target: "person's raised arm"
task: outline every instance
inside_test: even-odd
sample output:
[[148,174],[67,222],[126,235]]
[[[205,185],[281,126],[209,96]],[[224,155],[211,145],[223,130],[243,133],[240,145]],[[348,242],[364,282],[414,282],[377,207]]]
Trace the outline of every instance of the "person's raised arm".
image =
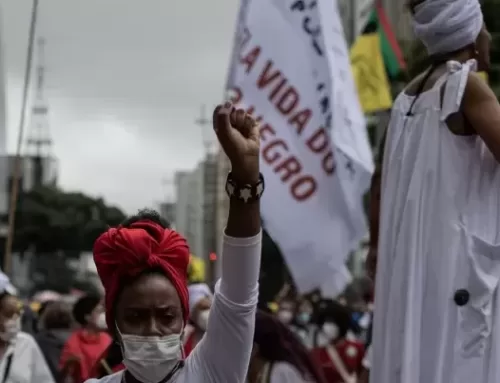
[[461,110],[472,127],[483,140],[494,156],[500,163],[500,105],[495,95],[488,85],[475,73],[470,73],[468,78],[463,100],[462,101]]
[[[256,293],[260,263],[261,235],[260,206],[259,197],[253,196],[246,201],[236,194],[242,194],[242,186],[249,185],[252,190],[248,193],[255,193],[259,191],[253,189],[258,185],[260,177],[259,166],[260,143],[258,126],[252,117],[240,109],[236,110],[228,103],[224,107],[220,106],[214,112],[214,129],[221,145],[231,163],[231,177],[235,184],[234,195],[230,196],[229,214],[225,231],[222,264],[221,289],[223,294],[232,301],[238,303],[246,303],[251,295]],[[245,249],[253,254],[245,256],[241,253]],[[259,254],[254,253],[258,249]]]
[[260,152],[258,127],[254,120],[242,110],[235,110],[230,103],[214,110],[214,129],[222,148],[230,160],[232,168],[226,187],[230,200],[229,214],[223,239],[222,260],[222,275],[216,286],[214,298],[209,317],[206,333],[187,361],[195,371],[202,372],[206,382],[241,382],[245,381],[253,343],[255,315],[258,298],[258,284],[261,250],[260,196],[264,186],[259,171],[259,156]]

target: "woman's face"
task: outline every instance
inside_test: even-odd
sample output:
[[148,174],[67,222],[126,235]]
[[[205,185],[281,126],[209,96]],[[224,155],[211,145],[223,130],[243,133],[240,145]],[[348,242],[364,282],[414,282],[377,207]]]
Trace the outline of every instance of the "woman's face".
[[13,296],[5,296],[2,300],[0,304],[0,332],[5,331],[4,324],[6,321],[17,318],[21,315],[22,308],[17,298]]
[[145,274],[136,279],[132,284],[126,285],[119,297],[116,308],[116,322],[120,332],[124,334],[129,334],[143,336],[165,336],[173,334],[180,334],[183,329],[183,313],[179,297],[175,288],[169,280],[164,275],[156,274]]

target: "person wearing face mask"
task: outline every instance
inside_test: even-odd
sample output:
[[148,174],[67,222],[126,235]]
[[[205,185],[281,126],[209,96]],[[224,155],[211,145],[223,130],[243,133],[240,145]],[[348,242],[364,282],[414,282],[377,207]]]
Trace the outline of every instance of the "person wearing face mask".
[[36,342],[31,335],[20,331],[21,327],[22,306],[20,302],[16,297],[8,279],[3,273],[0,273],[0,382],[5,383],[55,383],[52,375],[41,351]]
[[295,312],[295,306],[293,301],[288,300],[284,300],[280,302],[279,307],[277,314],[277,316],[282,323],[287,326],[291,326],[294,318]]
[[208,285],[203,283],[198,283],[188,286],[190,313],[190,320],[184,331],[184,350],[185,356],[188,356],[202,338],[207,328],[211,302],[213,295]]
[[258,284],[262,238],[259,201],[264,189],[264,180],[259,171],[260,148],[257,122],[242,109],[236,110],[229,102],[214,111],[214,128],[220,144],[230,161],[232,169],[227,178],[226,191],[229,197],[229,213],[222,243],[221,266],[221,279],[216,282],[206,333],[188,357],[184,357],[182,337],[184,329],[190,318],[188,284],[189,245],[181,235],[170,228],[168,223],[161,219],[158,213],[150,210],[141,211],[118,227],[109,229],[96,240],[93,251],[95,264],[105,290],[106,321],[122,349],[125,370],[105,377],[99,380],[91,379],[87,383],[241,383],[245,381],[251,354],[258,297]]
[[75,320],[81,327],[73,332],[67,341],[61,354],[60,363],[61,374],[66,381],[71,381],[71,383],[81,383],[88,379],[95,364],[108,347],[112,340],[110,336],[106,331],[106,324],[104,310],[101,302],[102,298],[98,296],[87,295],[80,298],[74,305],[72,314]]
[[364,347],[362,343],[346,336],[350,332],[358,333],[359,328],[353,326],[352,313],[348,308],[333,300],[324,300],[318,305],[317,322],[317,329],[315,335],[315,345],[313,354],[321,364],[325,376],[330,383],[356,383],[361,370],[364,353]]
[[293,332],[297,335],[302,342],[306,348],[310,349],[313,347],[314,333],[314,326],[312,322],[313,316],[313,306],[311,302],[307,299],[303,299],[299,304],[291,323],[291,328]]
[[63,348],[66,342],[71,334],[71,330],[73,323],[70,306],[63,302],[46,302],[39,313],[39,318],[37,323],[38,333],[34,336],[56,381],[60,380],[59,364]]

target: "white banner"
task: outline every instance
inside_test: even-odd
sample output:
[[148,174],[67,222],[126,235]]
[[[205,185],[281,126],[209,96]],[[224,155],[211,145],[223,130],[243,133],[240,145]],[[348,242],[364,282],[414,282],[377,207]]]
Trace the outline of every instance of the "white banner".
[[358,247],[359,240],[367,233],[362,197],[368,187],[373,169],[372,155],[367,138],[364,116],[361,111],[350,69],[349,57],[335,0],[302,1],[298,0],[242,0],[228,81],[234,102],[251,112],[261,121],[261,168],[266,180],[266,190],[262,203],[262,213],[265,227],[281,249],[299,290],[303,293],[320,287],[325,295],[335,295],[347,281],[332,280],[334,275],[345,277],[345,262],[349,252]]

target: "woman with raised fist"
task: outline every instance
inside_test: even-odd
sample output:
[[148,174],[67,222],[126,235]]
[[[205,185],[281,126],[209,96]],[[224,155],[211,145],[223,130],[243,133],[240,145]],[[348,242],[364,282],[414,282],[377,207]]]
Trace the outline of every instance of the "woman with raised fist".
[[94,259],[105,290],[106,323],[123,351],[124,370],[100,379],[90,379],[88,383],[157,383],[161,382],[192,383],[237,383],[245,381],[253,344],[255,314],[258,298],[258,281],[261,247],[261,229],[259,201],[264,189],[264,182],[259,170],[259,133],[257,123],[242,110],[235,110],[231,104],[227,103],[214,110],[213,125],[220,144],[231,162],[232,169],[227,178],[226,188],[230,201],[230,209],[223,241],[222,276],[216,285],[205,335],[188,357],[184,357],[182,336],[189,317],[187,274],[190,253],[185,239],[153,217],[133,219],[126,224],[108,230],[97,239],[94,246]]

